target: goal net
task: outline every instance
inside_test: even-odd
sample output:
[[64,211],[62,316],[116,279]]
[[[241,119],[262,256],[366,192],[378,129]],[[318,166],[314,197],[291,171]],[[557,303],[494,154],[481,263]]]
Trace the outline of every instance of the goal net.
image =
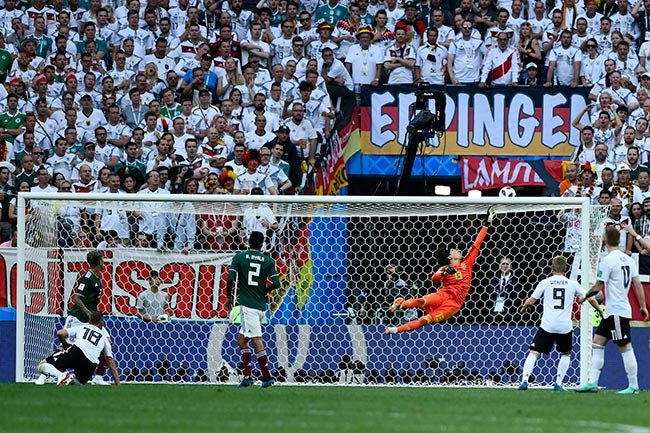
[[[233,255],[246,246],[246,236],[272,214],[264,248],[274,258],[283,287],[273,295],[263,332],[270,365],[276,380],[297,383],[342,383],[492,385],[516,383],[541,314],[541,305],[523,315],[518,310],[537,282],[550,274],[550,260],[560,253],[582,263],[578,275],[585,286],[593,279],[601,246],[600,220],[607,212],[575,198],[546,199],[538,198],[491,199],[386,197],[297,197],[32,193],[19,195],[17,342],[17,381],[35,380],[37,363],[56,349],[55,336],[72,306],[76,281],[87,271],[86,254],[95,247],[103,251],[105,264],[101,278],[103,285],[99,310],[107,315],[106,326],[112,338],[116,360],[123,381],[212,382],[237,382],[241,379],[237,313],[230,316],[224,307],[228,266]],[[449,247],[467,252],[481,227],[488,206],[495,205],[498,215],[489,230],[475,263],[471,289],[462,309],[446,322],[395,335],[384,335],[384,329],[420,317],[420,310],[388,311],[394,298],[420,296],[437,290],[429,275],[446,262]],[[146,321],[138,317],[138,295],[149,290],[153,271],[159,274],[160,291],[167,293],[169,322]],[[582,326],[576,326],[574,352],[566,383],[578,383],[586,368],[591,326],[585,305],[582,310]],[[534,373],[534,384],[553,384],[558,354],[541,357]],[[505,283],[499,275],[502,261],[511,262],[512,272]],[[580,323],[581,309],[574,305],[576,325]]]

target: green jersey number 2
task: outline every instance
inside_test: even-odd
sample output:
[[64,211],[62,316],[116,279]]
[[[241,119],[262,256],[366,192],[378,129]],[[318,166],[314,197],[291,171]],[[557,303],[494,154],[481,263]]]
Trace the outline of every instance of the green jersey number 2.
[[261,269],[261,264],[257,263],[250,263],[249,265],[248,280],[248,285],[250,286],[257,287]]

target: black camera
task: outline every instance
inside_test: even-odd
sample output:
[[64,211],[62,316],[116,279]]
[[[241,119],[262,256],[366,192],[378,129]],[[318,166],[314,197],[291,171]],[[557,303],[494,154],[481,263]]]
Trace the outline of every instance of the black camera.
[[446,120],[445,122],[446,97],[444,93],[440,91],[436,91],[432,89],[430,84],[426,82],[423,82],[418,85],[418,88],[415,93],[416,99],[415,106],[415,110],[419,110],[429,112],[428,105],[429,100],[433,99],[435,103],[435,107],[434,112],[425,116],[428,123],[428,130],[436,132],[441,132],[445,130]]

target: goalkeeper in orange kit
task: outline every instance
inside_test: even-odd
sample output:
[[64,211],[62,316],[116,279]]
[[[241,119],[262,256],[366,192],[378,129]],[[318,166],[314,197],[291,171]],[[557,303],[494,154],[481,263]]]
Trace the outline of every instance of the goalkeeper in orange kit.
[[486,214],[484,223],[467,255],[463,260],[462,252],[457,249],[451,249],[448,257],[450,264],[439,269],[431,276],[431,280],[436,283],[441,282],[442,286],[438,291],[420,298],[406,299],[398,297],[389,310],[417,308],[424,310],[427,314],[420,318],[396,327],[386,327],[385,334],[392,334],[415,330],[426,325],[443,322],[459,311],[470,289],[473,265],[489,227],[495,215],[494,209],[490,207]]

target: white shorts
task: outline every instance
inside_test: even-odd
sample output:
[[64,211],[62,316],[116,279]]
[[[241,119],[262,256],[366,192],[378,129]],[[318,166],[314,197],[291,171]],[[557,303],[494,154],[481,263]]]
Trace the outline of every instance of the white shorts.
[[265,311],[255,309],[243,306],[241,306],[241,321],[240,334],[241,334],[248,338],[258,337],[262,337],[262,329],[261,325],[265,317]]

